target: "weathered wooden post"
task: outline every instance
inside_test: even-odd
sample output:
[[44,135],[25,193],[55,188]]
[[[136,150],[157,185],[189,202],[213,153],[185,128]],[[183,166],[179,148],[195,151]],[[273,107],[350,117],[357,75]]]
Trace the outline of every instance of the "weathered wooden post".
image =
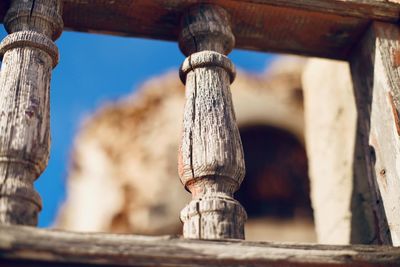
[[370,235],[370,243],[392,244],[396,246],[400,246],[400,146],[400,30],[398,25],[379,22],[373,22],[353,50],[350,59],[351,70],[358,116],[355,155],[355,175],[361,186],[368,188],[369,192],[364,191],[360,198],[366,203],[367,207],[361,207],[364,212],[368,212],[371,219],[364,223]]
[[0,79],[0,223],[13,224],[36,225],[38,212],[41,208],[41,201],[40,197],[33,187],[33,182],[44,170],[48,161],[50,145],[49,112],[49,88],[52,68],[58,64],[58,50],[53,41],[59,37],[63,28],[63,24],[61,15],[62,5],[62,0],[13,0],[4,20],[4,24],[9,34],[0,44],[0,54],[3,58]]
[[230,88],[230,83],[235,79],[235,69],[233,64],[226,56],[234,47],[235,38],[231,30],[229,14],[223,9],[212,5],[198,5],[189,9],[183,17],[179,43],[181,51],[188,56],[181,67],[180,73],[181,79],[186,85],[186,102],[183,121],[182,140],[179,156],[179,174],[186,189],[192,193],[193,200],[181,211],[181,219],[184,224],[183,236],[187,238],[210,239],[222,239],[227,238],[244,239],[244,223],[246,219],[246,212],[239,202],[233,198],[233,194],[239,187],[245,173],[243,150],[232,104]]

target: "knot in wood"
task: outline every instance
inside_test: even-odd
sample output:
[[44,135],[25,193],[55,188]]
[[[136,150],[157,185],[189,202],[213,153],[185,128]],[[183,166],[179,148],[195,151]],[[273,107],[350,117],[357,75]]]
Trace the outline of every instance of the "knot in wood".
[[64,25],[62,17],[62,4],[60,0],[37,0],[31,1],[12,1],[12,3],[4,18],[4,23],[6,30],[10,33],[20,31],[25,31],[29,30],[38,32],[46,35],[53,40],[58,39],[62,32]]
[[0,58],[3,58],[4,54],[9,50],[13,49],[18,48],[30,47],[39,49],[48,54],[52,59],[53,64],[53,68],[58,64],[59,58],[59,54],[58,49],[54,42],[49,38],[43,34],[32,31],[18,31],[20,32],[13,33],[6,36],[0,44]]
[[181,51],[187,56],[196,52],[206,50],[211,50],[219,52],[226,55],[233,49],[235,42],[235,38],[230,26],[231,25],[229,13],[224,9],[218,6],[206,4],[197,5],[189,9],[182,18],[181,25],[182,25],[182,29],[178,38]]
[[222,68],[228,72],[230,79],[230,84],[234,81],[236,74],[236,70],[234,65],[230,59],[224,55],[220,53],[212,51],[202,51],[193,54],[186,58],[180,68],[180,72],[179,73],[181,81],[185,84],[186,82],[186,75],[191,71],[197,68],[218,67]]

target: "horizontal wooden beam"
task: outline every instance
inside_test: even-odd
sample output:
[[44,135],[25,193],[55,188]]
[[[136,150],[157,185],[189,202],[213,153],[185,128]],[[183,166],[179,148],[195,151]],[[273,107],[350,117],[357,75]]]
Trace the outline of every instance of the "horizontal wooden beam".
[[[351,49],[364,31],[371,20],[379,20],[391,23],[398,23],[400,11],[400,1],[396,0],[244,0],[221,0],[207,1],[185,0],[137,0],[133,1],[121,0],[64,0],[64,12],[63,16],[66,29],[74,31],[102,33],[116,35],[176,41],[180,27],[180,19],[184,11],[190,6],[199,2],[211,2],[227,9],[233,19],[233,31],[236,37],[236,48],[273,52],[280,52],[341,59],[347,59]],[[10,0],[1,0],[0,5],[0,22],[2,21]]]
[[10,266],[63,266],[59,264],[66,264],[65,266],[186,266],[280,266],[344,266],[400,266],[400,248],[381,246],[342,246],[278,244],[264,242],[184,240],[177,237],[166,236],[156,237],[111,234],[75,233],[40,229],[23,226],[0,226],[0,262],[6,263]]
[[349,16],[391,22],[395,23],[399,21],[400,1],[396,0],[323,0],[301,0],[303,1],[295,0],[246,0],[243,2],[249,2],[263,4],[300,9],[325,13],[331,13],[344,16]]

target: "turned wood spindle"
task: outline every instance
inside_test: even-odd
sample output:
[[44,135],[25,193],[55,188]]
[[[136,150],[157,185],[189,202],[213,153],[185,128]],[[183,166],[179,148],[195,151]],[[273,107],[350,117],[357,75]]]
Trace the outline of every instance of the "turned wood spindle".
[[231,61],[225,56],[233,49],[235,39],[230,27],[230,19],[228,13],[221,7],[210,5],[198,5],[189,9],[183,17],[181,32],[179,38],[180,49],[187,57],[181,67],[180,74],[181,79],[186,86],[186,102],[184,111],[182,139],[179,156],[179,174],[182,182],[187,190],[191,192],[193,199],[181,212],[181,219],[184,224],[184,229],[183,233],[185,238],[210,239],[244,239],[244,223],[247,217],[244,208],[233,197],[234,192],[238,189],[245,175],[245,166],[243,156],[243,150],[232,104],[230,85],[235,77],[235,68]]
[[58,64],[58,50],[53,41],[59,37],[63,29],[61,0],[12,0],[8,11],[4,19],[5,28],[9,34],[0,44],[0,55],[2,59],[0,78],[0,214],[0,223],[11,224],[36,225],[38,213],[41,209],[41,201],[40,197],[33,187],[33,182],[44,170],[48,162],[50,145],[49,102],[49,89],[52,69]]

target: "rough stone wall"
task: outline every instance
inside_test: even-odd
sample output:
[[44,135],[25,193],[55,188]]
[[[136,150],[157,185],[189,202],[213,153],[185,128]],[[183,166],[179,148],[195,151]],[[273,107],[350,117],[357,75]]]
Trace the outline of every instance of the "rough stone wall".
[[[146,82],[139,90],[127,98],[116,103],[111,103],[101,108],[90,118],[84,122],[75,142],[68,180],[68,198],[60,213],[56,227],[78,231],[92,231],[123,232],[143,234],[167,234],[180,233],[179,211],[188,203],[190,196],[184,189],[179,180],[177,172],[177,156],[184,101],[184,88],[178,78],[177,73],[170,73]],[[262,75],[253,75],[239,71],[237,78],[231,88],[239,128],[261,125],[279,128],[293,135],[303,144],[304,128],[301,76],[304,64],[304,59],[292,57],[284,57],[277,61]],[[314,241],[315,237],[312,223],[308,220],[287,220],[283,224],[281,219],[268,218],[264,220],[249,220],[246,230],[248,239],[304,241]],[[286,181],[281,184],[285,187]]]

